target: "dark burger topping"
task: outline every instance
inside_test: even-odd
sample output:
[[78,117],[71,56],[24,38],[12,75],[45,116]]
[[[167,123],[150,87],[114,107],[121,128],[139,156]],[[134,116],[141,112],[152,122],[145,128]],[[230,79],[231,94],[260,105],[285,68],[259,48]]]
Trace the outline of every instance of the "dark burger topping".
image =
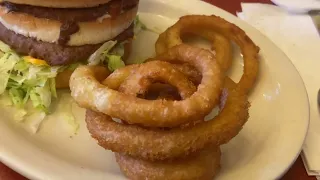
[[77,23],[75,22],[63,22],[63,23],[60,28],[60,35],[58,40],[58,44],[63,45],[65,44],[70,40],[70,36],[75,33],[79,31],[79,27]]

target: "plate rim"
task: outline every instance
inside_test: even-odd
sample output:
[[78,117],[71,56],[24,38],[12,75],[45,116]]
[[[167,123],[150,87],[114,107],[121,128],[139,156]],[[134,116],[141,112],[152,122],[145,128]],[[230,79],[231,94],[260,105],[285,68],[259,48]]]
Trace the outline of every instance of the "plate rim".
[[[292,160],[290,164],[284,169],[282,173],[277,176],[277,178],[282,177],[290,168],[299,156],[301,151],[303,147],[303,144],[306,138],[309,126],[310,120],[310,105],[308,96],[305,84],[299,72],[295,66],[286,54],[275,44],[261,32],[246,22],[238,18],[232,14],[216,6],[203,1],[197,0],[174,0],[176,1],[170,0],[140,0],[143,1],[157,1],[157,3],[163,3],[173,7],[178,8],[184,10],[189,13],[187,7],[197,7],[197,9],[206,9],[206,11],[210,11],[215,12],[220,16],[224,18],[232,19],[233,23],[240,24],[250,29],[263,38],[271,43],[286,57],[288,61],[293,67],[295,71],[299,77],[298,81],[302,82],[304,95],[307,102],[306,107],[307,111],[304,130],[304,137],[302,142],[300,142],[300,148],[296,155]],[[6,156],[10,154],[9,149],[2,154],[0,154],[0,161],[7,166],[18,173],[30,179],[39,179],[39,172],[34,172],[26,171],[26,168],[22,168],[18,165],[17,161],[11,159],[15,159],[15,156]],[[186,2],[190,3],[188,6]],[[41,177],[44,178],[46,177]]]

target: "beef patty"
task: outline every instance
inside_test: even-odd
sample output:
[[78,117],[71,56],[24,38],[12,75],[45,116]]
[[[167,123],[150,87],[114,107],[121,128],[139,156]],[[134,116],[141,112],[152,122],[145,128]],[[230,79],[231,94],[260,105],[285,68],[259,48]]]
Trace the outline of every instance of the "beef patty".
[[36,17],[40,18],[44,18],[48,19],[57,20],[61,22],[77,22],[92,21],[108,13],[112,17],[116,16],[121,13],[122,10],[130,9],[139,4],[139,0],[113,0],[108,3],[96,7],[86,8],[56,8],[42,7],[27,5],[20,4],[16,4],[9,2],[5,1],[0,3],[1,6],[6,7],[9,11],[29,14]]
[[[41,41],[18,34],[8,29],[2,24],[0,22],[0,40],[7,44],[18,53],[22,55],[29,55],[33,57],[45,60],[48,64],[53,66],[56,65],[66,65],[74,63],[80,61],[87,60],[91,54],[92,54],[103,44],[76,46],[67,46],[51,43]],[[126,40],[132,38],[134,34],[133,29],[134,25],[132,24],[130,27],[113,39],[121,42]]]

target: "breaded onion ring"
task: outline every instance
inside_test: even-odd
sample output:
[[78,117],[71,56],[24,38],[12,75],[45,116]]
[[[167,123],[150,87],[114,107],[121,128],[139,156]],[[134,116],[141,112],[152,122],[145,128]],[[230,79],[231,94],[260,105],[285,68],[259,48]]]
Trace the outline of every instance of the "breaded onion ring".
[[[212,49],[214,49],[216,53],[216,58],[221,67],[222,71],[224,72],[228,70],[232,64],[232,55],[233,57],[231,43],[228,39],[221,35],[207,29],[193,27],[191,28],[182,29],[182,34],[189,33],[200,36],[212,42]],[[155,46],[157,56],[158,55],[165,53],[170,47],[167,46],[167,42],[168,40],[166,35],[166,31],[159,35],[158,41],[157,39]],[[182,44],[182,40],[181,43],[179,44]]]
[[164,60],[169,62],[176,61],[183,63],[188,63],[196,68],[200,72],[202,73],[202,80],[198,87],[196,92],[187,99],[179,101],[153,100],[146,100],[127,95],[111,89],[101,84],[97,81],[91,68],[87,66],[78,67],[71,76],[70,83],[71,95],[80,106],[84,108],[88,108],[98,112],[101,112],[115,118],[122,119],[131,124],[140,124],[149,127],[175,127],[187,123],[201,119],[205,116],[218,104],[222,85],[223,78],[218,64],[211,53],[206,50],[186,45],[180,45],[170,49],[167,54],[162,56]]
[[244,63],[244,72],[237,86],[238,91],[244,93],[248,93],[254,85],[258,74],[258,67],[259,69],[258,59],[259,47],[256,46],[252,40],[248,37],[244,31],[235,25],[219,17],[213,15],[209,16],[201,15],[188,15],[180,18],[178,22],[166,31],[166,44],[168,48],[170,48],[183,43],[180,37],[181,32],[185,29],[189,29],[195,27],[199,29],[208,30],[213,30],[218,33],[235,42],[240,48],[243,55]]
[[[56,81],[56,88],[59,89],[69,88],[69,81],[71,76],[73,72],[74,71],[69,70],[65,70],[65,71],[58,73],[55,79]],[[93,70],[95,74],[95,76],[99,82],[100,82],[110,75],[111,72],[105,67],[101,66],[92,66]]]
[[120,86],[125,80],[127,78],[132,74],[134,74],[140,66],[141,65],[135,64],[131,65],[129,65],[118,69],[116,70],[111,74],[104,80],[103,80],[102,84],[106,85],[109,88],[117,91]]
[[[184,74],[177,70],[171,64],[161,61],[154,61],[146,63],[142,66],[132,74],[126,78],[126,80],[120,85],[119,91],[126,94],[136,96],[141,98],[145,97],[145,99],[152,99],[179,100],[188,98],[196,91],[196,87],[188,80]],[[109,81],[114,86],[113,79],[118,76],[121,80],[123,77],[117,73],[118,74],[110,79],[106,79],[103,83],[104,85],[108,86]],[[185,124],[183,124],[179,127],[187,127],[198,123],[203,121],[203,119],[198,119],[198,120]],[[154,83],[152,81],[160,81],[167,84]],[[128,73],[128,69],[124,69],[124,74]],[[115,85],[114,88],[118,89]],[[153,95],[149,92],[154,93]],[[156,64],[156,66],[152,66]],[[158,92],[158,96],[157,93],[154,92]]]
[[[220,65],[223,72],[224,71],[225,72],[231,67],[232,63],[233,54],[232,47],[230,40],[229,40],[223,36],[217,33],[213,33],[209,31],[202,29],[201,30],[203,31],[200,36],[207,38],[213,39],[213,44],[212,49],[216,50],[215,51],[216,58]],[[190,32],[193,33],[194,31]]]
[[182,64],[172,64],[172,65],[186,76],[187,76],[188,79],[196,85],[199,85],[201,83],[202,77],[201,73],[200,73],[193,67],[186,63]]
[[155,82],[160,82],[164,83],[169,84],[177,88],[181,98],[185,99],[191,96],[196,90],[196,88],[193,83],[189,81],[185,75],[178,70],[174,68],[171,64],[163,61],[151,61],[153,62],[148,62],[139,67],[139,68],[135,73],[130,75],[121,85],[119,88],[119,91],[129,95],[137,96],[138,95],[144,95],[148,90],[151,85]]
[[[138,69],[141,66],[137,65],[131,65],[116,70],[103,81],[102,84],[109,87],[110,88],[116,90],[118,90],[120,86],[130,75],[135,73]],[[172,96],[176,97],[180,95],[175,92],[170,94],[167,94],[168,90],[171,91],[173,90],[174,87],[167,84],[158,83],[154,83],[149,87],[148,92],[149,93],[150,91],[152,97],[151,98],[152,100],[157,99],[157,97],[159,96],[154,96],[155,93],[164,98],[158,98],[159,99],[165,99],[170,100],[168,99],[175,100],[179,100],[179,98],[172,98]],[[145,97],[145,95],[143,96],[139,95],[142,97]],[[170,97],[169,99],[167,98]]]
[[175,159],[173,158],[183,157],[200,150],[209,145],[218,146],[227,142],[239,133],[248,118],[248,110],[249,104],[246,95],[243,95],[234,90],[229,90],[225,89],[220,103],[225,105],[218,116],[211,120],[203,122],[187,128],[173,128],[168,130],[154,129],[148,129],[133,125],[127,125],[114,122],[110,116],[89,110],[86,113],[86,119],[87,127],[93,138],[97,140],[99,145],[106,149],[125,154],[135,157],[153,161],[158,160]]
[[[105,79],[102,84],[106,85],[110,88],[116,90],[120,87],[121,83],[123,83],[125,80],[127,78],[132,74],[136,73],[137,69],[141,66],[137,64],[133,64],[135,65],[130,65],[116,70]],[[182,64],[172,64],[172,66],[181,72],[192,82],[196,85],[198,85],[201,83],[202,77],[201,73],[200,73],[193,67],[186,63]]]
[[166,44],[166,31],[164,31],[164,32],[160,34],[155,44],[155,50],[157,55],[165,53],[168,49],[168,48]]
[[160,162],[152,162],[144,160],[134,158],[129,156],[116,153],[115,156],[121,170],[129,179],[134,180],[140,180],[144,179],[151,180],[212,180],[219,171],[220,169],[220,161],[221,155],[220,148],[213,148],[209,147],[195,155],[180,160]]

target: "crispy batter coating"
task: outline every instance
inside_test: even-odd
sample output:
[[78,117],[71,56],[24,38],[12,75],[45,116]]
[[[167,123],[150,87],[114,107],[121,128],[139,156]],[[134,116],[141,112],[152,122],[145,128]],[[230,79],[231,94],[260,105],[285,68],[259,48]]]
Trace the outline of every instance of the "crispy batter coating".
[[121,170],[129,179],[134,180],[212,180],[219,171],[220,169],[220,159],[221,155],[220,148],[215,147],[213,148],[209,147],[195,155],[190,156],[185,159],[181,159],[173,161],[168,161],[154,162],[133,158],[129,156],[116,153],[116,160],[119,165]]
[[138,69],[135,73],[130,75],[121,85],[119,88],[119,91],[129,95],[137,96],[138,95],[145,95],[151,85],[155,82],[160,82],[168,84],[176,87],[182,99],[185,99],[191,96],[197,89],[193,83],[187,79],[187,78],[184,74],[169,63],[162,61],[152,61],[146,63]]
[[[259,47],[248,37],[244,31],[235,25],[217,16],[211,15],[212,16],[198,15],[188,15],[180,18],[179,21],[169,28],[163,33],[159,37],[156,47],[158,55],[167,49],[183,43],[180,35],[186,32],[191,32],[209,39],[216,39],[212,33],[220,34],[218,42],[219,41],[223,47],[218,44],[214,46],[217,52],[217,59],[221,66],[223,71],[228,69],[229,60],[228,59],[232,57],[230,46],[224,39],[225,38],[236,43],[240,48],[243,56],[244,62],[244,72],[237,86],[238,91],[245,94],[249,93],[253,87],[256,81],[258,75],[259,65],[258,59]],[[195,26],[197,28],[194,30]]]
[[[179,21],[160,35],[156,43],[157,56],[148,60],[144,64],[126,66],[115,71],[102,82],[99,78],[93,67],[83,66],[75,70],[70,79],[70,87],[72,96],[81,107],[87,108],[85,121],[90,134],[103,148],[115,152],[116,159],[123,173],[132,180],[186,180],[190,179],[208,180],[214,178],[220,167],[220,145],[227,143],[241,131],[249,116],[249,110],[248,94],[254,85],[258,74],[258,57],[259,49],[247,35],[239,27],[216,16],[192,15],[182,17]],[[232,51],[231,42],[235,42],[241,49],[244,60],[244,73],[238,84],[225,75],[232,63]],[[181,37],[189,33],[195,34],[211,41],[216,54],[204,49],[184,44]],[[204,121],[204,117],[210,113],[217,105],[220,109],[220,114],[208,121]],[[111,118],[119,118],[121,123],[116,122]],[[150,96],[150,92],[155,93]]]
[[180,101],[154,100],[150,101],[121,93],[99,83],[94,76],[91,67],[85,66],[80,67],[75,70],[71,77],[70,82],[71,95],[81,107],[92,109],[92,110],[103,113],[116,118],[125,120],[130,124],[139,124],[148,127],[176,127],[182,124],[198,120],[206,116],[219,103],[219,99],[224,76],[222,74],[219,66],[215,59],[213,54],[206,50],[186,45],[179,45],[169,50],[168,53],[162,56],[164,60],[168,62],[177,60],[183,63],[188,63],[194,66],[198,71],[202,73],[202,79],[201,84],[197,87],[197,91],[188,98]]
[[[207,39],[211,41],[212,43],[212,49],[214,49],[215,50],[216,58],[221,67],[222,71],[224,72],[228,70],[232,64],[232,60],[233,56],[232,51],[231,41],[226,38],[223,36],[211,30],[194,27],[191,28],[189,27],[181,30],[182,36],[186,36],[189,34],[193,34]],[[159,35],[159,37],[156,42],[155,47],[157,56],[158,55],[160,55],[166,52],[169,48],[167,45],[168,39],[166,36],[167,30]],[[180,45],[181,43],[182,45],[182,39],[181,41]],[[194,71],[193,69],[191,72]]]
[[86,119],[87,127],[93,138],[97,140],[100,146],[115,152],[126,154],[131,156],[154,161],[155,160],[163,160],[186,156],[200,150],[209,145],[219,146],[220,145],[226,143],[239,133],[248,118],[248,110],[249,104],[245,95],[241,95],[237,91],[224,89],[221,102],[223,108],[217,117],[211,120],[203,122],[187,128],[174,128],[166,130],[160,129],[151,129],[145,128],[135,125],[131,125],[121,124],[113,121],[110,116],[89,110],[87,110]]
[[[65,70],[65,71],[58,73],[58,74],[55,79],[56,81],[56,88],[60,89],[69,88],[69,81],[72,74],[74,72],[70,70]],[[95,74],[95,76],[99,82],[103,81],[111,73],[106,67],[100,66],[92,66],[93,70]]]

